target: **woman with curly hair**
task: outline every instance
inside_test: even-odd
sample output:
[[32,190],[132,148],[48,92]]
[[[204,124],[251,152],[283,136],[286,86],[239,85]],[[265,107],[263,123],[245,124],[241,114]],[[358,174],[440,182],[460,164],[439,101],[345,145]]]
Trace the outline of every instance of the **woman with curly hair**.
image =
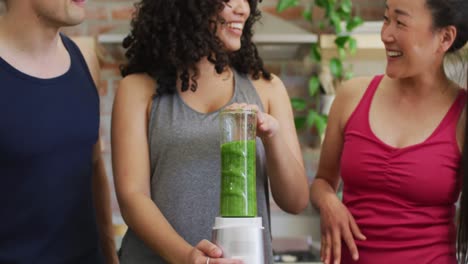
[[258,215],[262,217],[266,235],[265,250],[267,263],[273,263],[269,219],[269,206],[268,187],[269,183],[275,201],[282,209],[290,213],[299,213],[307,206],[308,198],[307,182],[300,149],[293,121],[293,116],[287,92],[281,81],[265,69],[252,40],[252,25],[261,17],[255,0],[142,0],[137,6],[137,12],[132,22],[132,31],[124,41],[128,63],[122,69],[123,79],[120,83],[114,103],[112,129],[112,151],[116,190],[122,215],[129,228],[123,240],[120,255],[121,263],[240,263],[240,260],[224,259],[220,248],[209,242],[215,218],[218,214],[220,191],[220,143],[218,137],[218,117],[221,110],[233,104],[258,109],[257,137],[257,201]]

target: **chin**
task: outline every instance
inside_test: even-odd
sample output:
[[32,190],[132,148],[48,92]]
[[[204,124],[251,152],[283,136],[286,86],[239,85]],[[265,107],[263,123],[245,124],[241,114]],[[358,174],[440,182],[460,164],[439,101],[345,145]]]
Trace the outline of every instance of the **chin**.
[[62,27],[71,27],[76,26],[82,23],[85,20],[69,20],[67,21],[62,21],[61,25],[59,26]]
[[395,79],[399,77],[396,73],[392,72],[386,71],[386,76],[387,76],[392,79]]
[[393,69],[387,65],[385,73],[388,77],[392,79],[401,78],[402,76],[402,74],[397,70]]
[[80,24],[85,20],[85,16],[84,13],[82,14],[77,14],[71,15],[66,19],[62,20],[63,26],[69,27],[67,26],[75,26]]
[[236,52],[240,50],[241,47],[239,46],[235,47],[230,47],[229,46],[228,51],[232,52]]
[[231,52],[235,52],[239,50],[240,50],[241,46],[240,40],[239,42],[225,42],[225,46],[227,51]]

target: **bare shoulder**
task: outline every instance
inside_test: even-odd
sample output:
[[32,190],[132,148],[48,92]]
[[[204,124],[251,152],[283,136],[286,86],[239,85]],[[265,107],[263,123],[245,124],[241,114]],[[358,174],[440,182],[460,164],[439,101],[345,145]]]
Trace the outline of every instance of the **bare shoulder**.
[[117,94],[126,94],[126,96],[134,96],[143,98],[147,98],[151,97],[155,94],[156,88],[156,82],[153,78],[148,75],[144,73],[134,73],[136,74],[131,74],[125,77],[119,82],[119,86]]
[[96,57],[97,45],[95,38],[91,37],[71,37],[71,39],[79,48],[82,53],[85,57]]
[[148,122],[151,110],[153,98],[156,92],[156,81],[148,75],[143,73],[137,73],[135,74],[131,74],[125,77],[119,82],[119,86],[116,92],[113,110],[113,114],[117,119],[121,112],[132,115],[139,115],[144,113]]
[[340,109],[336,112],[342,113],[341,114],[340,122],[343,128],[347,121],[359,103],[371,81],[372,81],[372,77],[358,77],[342,82],[338,87],[336,96],[334,104],[337,109]]
[[72,41],[77,45],[81,52],[84,58],[92,76],[95,83],[97,84],[100,78],[100,64],[98,59],[97,50],[98,50],[97,45],[95,38],[91,37],[71,37]]
[[345,97],[362,97],[362,96],[369,85],[372,79],[371,77],[357,77],[352,79],[342,82],[337,89],[337,95],[339,95]]
[[280,78],[273,74],[271,74],[271,79],[269,80],[261,77],[255,81],[252,77],[251,79],[253,84],[263,103],[265,112],[270,113],[270,106],[275,105],[280,102],[277,102],[283,100],[290,101],[285,87],[283,83]]
[[280,78],[274,74],[271,74],[271,79],[269,80],[262,77],[258,78],[260,79],[255,80],[252,78],[251,77],[252,82],[257,89],[271,89],[285,89],[284,85]]

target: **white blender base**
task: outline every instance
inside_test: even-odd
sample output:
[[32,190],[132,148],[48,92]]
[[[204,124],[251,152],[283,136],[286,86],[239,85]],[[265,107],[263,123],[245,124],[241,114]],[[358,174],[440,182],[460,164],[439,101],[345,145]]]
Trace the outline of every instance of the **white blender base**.
[[234,218],[216,217],[213,232],[212,241],[222,249],[223,253],[223,258],[232,259],[240,259],[246,264],[265,264],[264,257],[264,250],[262,217],[238,218]]

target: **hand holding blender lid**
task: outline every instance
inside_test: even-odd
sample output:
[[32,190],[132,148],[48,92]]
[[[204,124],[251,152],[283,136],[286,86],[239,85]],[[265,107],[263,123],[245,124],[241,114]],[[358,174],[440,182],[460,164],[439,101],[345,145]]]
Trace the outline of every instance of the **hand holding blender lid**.
[[263,231],[262,218],[257,216],[256,177],[256,135],[257,113],[256,109],[240,106],[226,108],[220,113],[221,177],[220,217],[216,217],[213,229],[213,242],[223,250],[223,258],[242,259],[244,263],[255,264],[264,264]]

